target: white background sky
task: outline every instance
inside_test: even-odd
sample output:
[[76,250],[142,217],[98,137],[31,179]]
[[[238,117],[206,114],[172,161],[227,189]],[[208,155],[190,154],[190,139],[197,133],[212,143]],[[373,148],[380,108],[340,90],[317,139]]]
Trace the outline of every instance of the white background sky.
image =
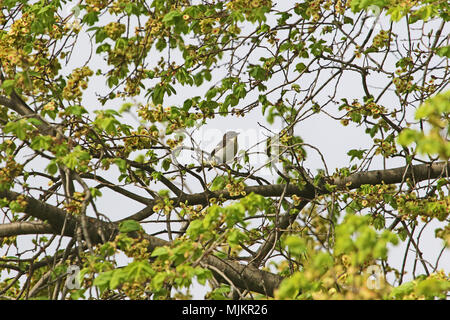
[[[348,150],[353,149],[369,149],[373,142],[368,135],[364,133],[364,128],[358,128],[351,125],[344,127],[337,121],[324,116],[315,116],[301,122],[295,129],[295,134],[301,136],[305,142],[318,148],[326,160],[328,169],[332,173],[335,169],[348,166],[349,161]],[[208,121],[194,137],[199,140],[200,145],[207,151],[211,150],[221,138],[224,132],[231,130],[240,132],[239,142],[242,149],[254,144],[256,139],[262,140],[267,132],[259,126],[258,122],[264,124],[275,131],[282,126],[279,122],[270,127],[261,113],[261,108],[259,107],[244,117],[219,117]],[[112,220],[121,219],[143,208],[142,205],[126,201],[124,197],[114,192],[102,189],[103,196],[97,202],[98,209]],[[91,80],[82,104],[89,110],[108,108],[118,110],[124,101],[117,99],[107,102],[103,108],[95,97],[95,92],[108,92],[106,86],[100,81]],[[442,240],[434,238],[435,221],[425,228],[420,246],[425,258],[433,264],[440,253],[442,246]],[[62,68],[68,72],[74,68],[82,66],[90,56],[91,47],[89,37],[81,32],[71,62]],[[361,87],[359,74],[354,73],[348,73],[340,81],[338,97],[347,97],[350,102],[355,98],[361,98],[364,93],[356,91]],[[209,83],[199,88],[183,88],[177,89],[177,96],[172,96],[165,100],[164,105],[181,105],[186,98],[201,94],[212,85]],[[394,267],[400,269],[403,261],[406,242],[390,250],[388,262]],[[314,173],[316,169],[322,169],[323,165],[317,153],[310,149],[304,166]],[[441,257],[439,267],[450,273],[450,254],[448,250]],[[101,58],[95,54],[95,49],[90,65],[94,72],[105,65]],[[405,165],[402,160],[389,160],[387,168],[392,168]],[[202,288],[195,286],[193,290],[194,298],[202,298],[204,293]],[[111,182],[119,174],[113,165],[111,171],[107,177]],[[226,75],[221,71],[215,71],[212,83],[219,80]],[[382,169],[381,156],[372,165],[370,169]],[[407,264],[410,272],[415,254],[409,253]],[[132,125],[136,125],[136,121],[133,117],[125,116],[127,121]],[[66,10],[67,14],[77,1],[68,2]],[[249,103],[254,101],[258,96],[254,96],[244,101]],[[278,5],[283,7],[291,3],[278,1]],[[391,95],[393,108],[398,101]],[[408,273],[403,280],[409,280],[412,274]],[[386,23],[387,19],[381,19],[380,26]],[[418,271],[422,273],[422,266],[417,264]],[[201,191],[200,187],[194,187],[192,191]],[[158,54],[154,54],[155,61],[159,59]],[[21,237],[21,242],[31,237]],[[140,103],[146,100],[135,98]],[[271,176],[264,177],[273,180]],[[43,168],[48,164],[42,163]],[[123,264],[127,260],[122,258]],[[150,228],[146,223],[146,229]],[[0,255],[4,254],[0,249]],[[380,86],[386,85],[382,82]],[[270,99],[276,101],[276,98]]]

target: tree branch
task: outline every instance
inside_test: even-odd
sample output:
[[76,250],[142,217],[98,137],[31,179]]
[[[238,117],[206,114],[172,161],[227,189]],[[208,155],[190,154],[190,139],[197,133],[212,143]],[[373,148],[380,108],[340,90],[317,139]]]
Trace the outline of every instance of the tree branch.
[[416,182],[443,177],[448,177],[450,170],[450,162],[439,162],[435,163],[405,166],[392,169],[380,170],[375,170],[371,171],[354,173],[348,177],[332,179],[331,183],[340,187],[344,187],[346,186],[351,189],[354,189],[366,184],[374,185],[383,183],[388,184],[393,184],[400,183],[407,178],[413,179]]
[[[413,179],[417,182],[440,177],[448,177],[450,170],[450,162],[438,162],[438,163],[407,166],[383,170],[375,170],[355,173],[345,178],[332,178],[328,179],[330,184],[343,188],[355,189],[365,184],[369,184],[374,185],[383,183],[390,184],[400,183],[407,178]],[[221,198],[226,200],[230,200],[242,198],[244,196],[231,196],[227,190],[220,190],[216,191],[208,191],[192,194],[184,194],[179,197],[172,197],[175,206],[186,202],[190,205],[208,205],[208,199],[215,198]],[[243,190],[248,194],[253,193],[268,197],[280,197],[285,188],[285,184],[273,184],[275,185],[249,186]],[[301,190],[297,185],[289,184],[286,189],[285,196],[289,196],[296,195],[306,200],[311,200],[316,196],[316,191],[310,184]],[[139,220],[145,219],[153,213],[151,207],[157,203],[152,202],[149,206],[130,216],[124,219]],[[325,194],[327,190],[321,189],[319,193]]]
[[0,224],[0,237],[5,237],[21,235],[30,234],[55,234],[56,232],[52,227],[52,226],[42,222],[14,222],[7,224]]

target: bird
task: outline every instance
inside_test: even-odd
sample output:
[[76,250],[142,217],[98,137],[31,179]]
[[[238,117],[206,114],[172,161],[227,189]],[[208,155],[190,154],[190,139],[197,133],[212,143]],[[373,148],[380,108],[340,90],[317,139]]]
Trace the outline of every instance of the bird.
[[[240,133],[233,131],[229,131],[224,134],[222,139],[212,151],[208,160],[208,164],[224,164],[229,163],[233,161],[237,153],[238,149],[238,144],[237,137]],[[196,171],[201,171],[201,168],[198,170]],[[212,167],[208,169],[211,170]]]

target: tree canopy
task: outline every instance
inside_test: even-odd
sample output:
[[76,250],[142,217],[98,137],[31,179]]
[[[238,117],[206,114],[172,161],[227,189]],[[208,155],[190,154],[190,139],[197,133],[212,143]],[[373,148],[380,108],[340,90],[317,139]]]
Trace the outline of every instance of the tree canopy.
[[[450,289],[449,257],[450,229],[449,172],[450,168],[449,3],[441,0],[336,0],[282,1],[260,0],[193,1],[185,0],[91,0],[70,2],[62,0],[2,0],[0,15],[0,207],[0,299],[189,299],[200,290],[206,299],[445,299]],[[222,164],[208,161],[213,145],[206,148],[204,142],[219,143],[227,129],[239,131],[239,150],[233,162]],[[402,256],[394,264],[390,259],[394,251]],[[340,146],[330,152],[325,146]]]

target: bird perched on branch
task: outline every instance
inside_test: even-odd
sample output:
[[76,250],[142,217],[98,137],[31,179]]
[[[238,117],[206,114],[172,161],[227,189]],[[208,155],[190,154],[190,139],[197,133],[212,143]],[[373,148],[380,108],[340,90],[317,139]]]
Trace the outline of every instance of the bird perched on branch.
[[[212,165],[217,164],[224,164],[229,163],[233,161],[237,153],[238,149],[238,144],[237,137],[240,133],[233,131],[229,131],[224,134],[222,140],[218,144],[212,151],[208,160],[208,163]],[[201,171],[200,167],[197,171]],[[212,167],[208,169],[211,170]]]

